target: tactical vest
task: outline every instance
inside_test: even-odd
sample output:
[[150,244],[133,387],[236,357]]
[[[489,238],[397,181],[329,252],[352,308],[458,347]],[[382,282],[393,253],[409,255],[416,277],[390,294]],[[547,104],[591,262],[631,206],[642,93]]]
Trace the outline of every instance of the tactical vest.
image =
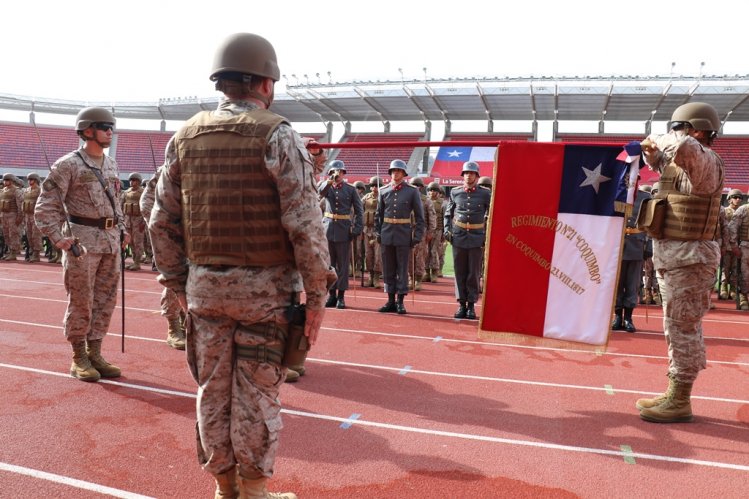
[[438,233],[442,234],[444,230],[444,220],[442,211],[443,201],[441,198],[437,197],[438,198],[432,199],[432,202],[435,210],[437,221],[436,225]]
[[654,199],[666,199],[662,238],[677,240],[714,240],[717,230],[724,171],[722,161],[719,160],[721,169],[721,176],[718,189],[708,197],[686,194],[677,190],[676,186],[690,182],[685,171],[673,162],[664,169],[659,181],[660,188]]
[[35,205],[38,198],[42,190],[38,187],[33,189],[29,188],[30,189],[24,191],[24,195],[22,207],[22,211],[27,214],[33,214],[35,210]]
[[745,216],[742,222],[740,229],[739,227],[738,234],[739,240],[740,242],[745,241],[749,241],[749,221]]
[[137,190],[129,189],[123,193],[123,213],[128,216],[141,216],[141,212],[139,204],[142,194],[144,190],[141,186]]
[[16,187],[11,187],[9,188],[3,188],[0,192],[0,212],[7,213],[13,212],[17,212],[18,208],[16,201],[15,194]]
[[286,122],[283,118],[267,110],[258,109],[238,115],[218,116],[213,112],[202,112],[191,118],[174,137],[182,172],[182,208],[187,256],[190,262],[203,265],[268,266],[293,262],[293,253],[288,235],[282,227],[279,193],[265,166],[264,157],[269,139],[278,126]]
[[366,194],[362,200],[363,201],[364,215],[364,227],[374,227],[374,223],[375,215],[378,203],[378,197],[371,192]]

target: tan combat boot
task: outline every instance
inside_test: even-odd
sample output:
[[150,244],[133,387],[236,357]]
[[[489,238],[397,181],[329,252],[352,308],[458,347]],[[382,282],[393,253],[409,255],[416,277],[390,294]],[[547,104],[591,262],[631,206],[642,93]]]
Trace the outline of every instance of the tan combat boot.
[[185,350],[185,344],[186,340],[184,331],[179,317],[168,319],[167,344],[172,348],[179,350]]
[[422,285],[422,281],[421,280],[417,280],[415,281],[414,290],[416,291],[420,291],[422,288],[421,283]]
[[9,261],[16,261],[17,259],[17,253],[14,251],[10,250],[7,254],[2,257],[2,260]]
[[693,418],[691,407],[691,392],[693,384],[681,382],[674,380],[674,387],[668,395],[660,404],[650,408],[646,408],[640,411],[640,418],[650,422],[663,423],[690,422]]
[[234,466],[229,470],[220,474],[213,474],[216,482],[216,490],[214,499],[235,499],[239,497],[239,490],[237,480],[236,468]]
[[134,254],[133,257],[133,263],[130,264],[126,266],[126,270],[136,271],[140,270],[141,256],[139,255]]
[[741,293],[739,295],[739,306],[740,310],[745,311],[749,310],[749,302],[746,295],[747,294]]
[[383,288],[382,287],[382,284],[380,280],[381,278],[381,273],[375,272],[374,277],[374,288],[379,289]]
[[664,401],[673,391],[675,387],[675,383],[673,377],[669,372],[668,376],[669,380],[669,384],[667,390],[662,394],[650,399],[644,398],[640,399],[636,401],[636,406],[638,410],[649,409],[654,407],[658,405]]
[[374,272],[370,272],[369,275],[368,279],[366,283],[365,287],[374,287]]
[[92,340],[87,341],[87,347],[86,352],[90,361],[92,366],[100,373],[102,377],[109,378],[121,377],[121,372],[120,368],[109,363],[102,357],[101,353],[102,339]]
[[91,382],[97,382],[101,377],[100,373],[93,367],[86,352],[86,343],[84,339],[79,339],[72,342],[71,343],[73,351],[73,361],[70,370],[70,375],[82,381]]
[[263,477],[254,479],[250,479],[238,474],[237,478],[239,486],[239,499],[298,499],[296,494],[290,492],[284,493],[272,493],[267,491],[266,486],[267,478]]
[[29,257],[29,263],[41,262],[40,261],[40,256],[39,251],[32,251]]
[[728,300],[729,296],[728,285],[725,281],[721,283],[719,294],[719,299],[722,300]]

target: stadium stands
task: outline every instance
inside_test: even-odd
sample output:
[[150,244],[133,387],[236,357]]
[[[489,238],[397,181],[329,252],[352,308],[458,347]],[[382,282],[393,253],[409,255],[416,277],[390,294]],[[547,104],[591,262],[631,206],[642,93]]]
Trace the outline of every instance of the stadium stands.
[[[25,175],[29,169],[34,170],[46,170],[48,166],[45,157],[45,152],[51,163],[65,154],[78,148],[79,140],[75,132],[69,128],[45,126],[38,126],[38,135],[32,124],[0,122],[0,168],[14,170],[17,175]],[[44,144],[43,150],[39,135]]]
[[[369,177],[386,172],[390,163],[393,159],[402,159],[408,163],[417,148],[410,146],[405,147],[383,148],[349,148],[339,149],[337,153],[329,154],[330,158],[343,161],[346,165],[348,177]],[[426,139],[423,133],[355,133],[344,136],[340,142],[379,142],[422,141]]]
[[133,131],[117,130],[117,141],[110,150],[109,154],[116,159],[119,167],[120,173],[128,175],[133,172],[152,174],[164,161],[164,152],[167,143],[173,132],[139,131]]

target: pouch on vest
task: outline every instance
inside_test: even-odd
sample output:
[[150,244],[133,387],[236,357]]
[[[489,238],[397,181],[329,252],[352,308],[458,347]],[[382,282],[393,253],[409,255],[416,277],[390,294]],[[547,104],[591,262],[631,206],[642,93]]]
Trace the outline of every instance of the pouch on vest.
[[659,239],[663,237],[663,232],[666,208],[666,199],[659,198],[643,199],[638,215],[636,223],[637,228],[646,232],[651,237],[655,239]]
[[282,363],[283,367],[290,367],[299,366],[303,364],[310,347],[308,340],[304,333],[306,318],[305,304],[292,304],[287,311],[289,320],[288,327],[288,334],[286,338]]

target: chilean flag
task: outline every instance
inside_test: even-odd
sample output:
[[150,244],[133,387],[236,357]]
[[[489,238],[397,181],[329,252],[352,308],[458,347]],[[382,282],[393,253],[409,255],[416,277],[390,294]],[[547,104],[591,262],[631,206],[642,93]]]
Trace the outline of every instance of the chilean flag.
[[430,174],[435,177],[460,177],[463,164],[468,161],[474,161],[478,163],[480,168],[480,176],[493,176],[494,162],[496,147],[475,147],[444,146],[440,147]]
[[481,330],[499,333],[513,333],[604,346],[608,339],[623,237],[625,207],[633,202],[639,163],[639,144],[633,143],[625,147],[555,143],[510,142],[501,144],[491,212]]

